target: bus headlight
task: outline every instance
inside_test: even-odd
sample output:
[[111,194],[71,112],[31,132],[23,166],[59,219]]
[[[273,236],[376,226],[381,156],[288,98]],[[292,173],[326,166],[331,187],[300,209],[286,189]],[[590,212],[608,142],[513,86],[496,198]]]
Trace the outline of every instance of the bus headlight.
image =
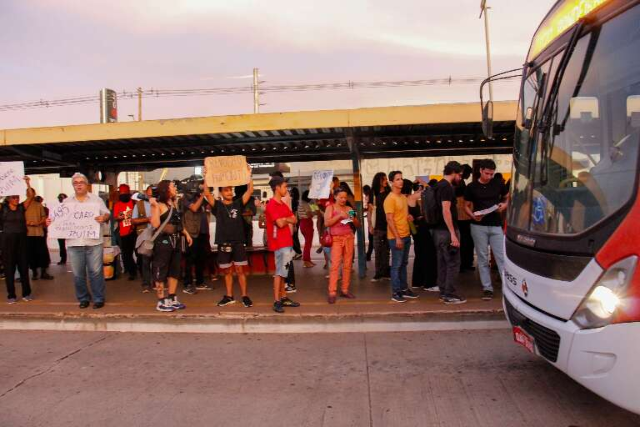
[[577,325],[584,329],[598,328],[610,324],[619,310],[624,307],[626,292],[635,269],[638,257],[634,255],[623,259],[613,265],[603,273],[596,283],[591,291],[574,315],[573,320]]

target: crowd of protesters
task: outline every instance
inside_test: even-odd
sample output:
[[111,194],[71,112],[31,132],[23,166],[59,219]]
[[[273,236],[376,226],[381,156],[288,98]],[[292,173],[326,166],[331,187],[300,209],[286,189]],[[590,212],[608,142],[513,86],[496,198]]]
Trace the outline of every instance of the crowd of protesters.
[[[338,298],[355,299],[350,287],[355,253],[356,234],[363,224],[368,236],[367,261],[375,260],[372,282],[390,281],[391,300],[400,303],[420,297],[415,290],[437,292],[445,305],[467,302],[457,288],[459,272],[473,269],[475,251],[484,300],[492,299],[491,263],[501,271],[504,261],[502,217],[508,202],[508,185],[495,172],[496,164],[490,159],[479,161],[475,179],[468,183],[473,168],[451,161],[444,167],[442,180],[406,180],[401,171],[379,172],[363,190],[366,224],[360,223],[354,194],[348,184],[334,176],[328,198],[311,200],[307,189],[300,194],[278,171],[270,176],[271,197],[265,192],[256,199],[252,180],[246,186],[218,188],[217,199],[207,186],[200,184],[199,190],[179,197],[176,182],[165,180],[148,188],[134,199],[127,184],[120,184],[117,197],[107,206],[101,198],[89,191],[89,180],[79,172],[72,177],[74,195],[59,194],[60,203],[98,203],[100,214],[95,221],[112,225],[113,243],[120,247],[120,260],[129,281],[140,279],[143,293],[157,292],[156,310],[170,312],[187,308],[177,297],[181,280],[183,293],[190,294],[212,289],[206,278],[217,280],[218,274],[224,278],[224,293],[217,305],[221,307],[236,303],[234,276],[238,282],[240,301],[244,307],[252,307],[246,271],[248,260],[247,250],[253,246],[253,217],[258,216],[259,227],[264,229],[264,246],[274,254],[273,310],[280,313],[287,307],[299,307],[287,295],[296,292],[294,261],[300,259],[305,268],[315,267],[311,254],[314,237],[317,230],[328,275],[327,302],[334,305]],[[9,303],[17,302],[15,281],[21,281],[23,301],[32,301],[31,280],[53,280],[47,270],[50,260],[46,240],[48,212],[25,177],[27,185],[26,200],[20,204],[19,196],[7,196],[0,211],[2,259]],[[105,303],[105,278],[103,266],[103,240],[101,236],[95,239],[59,239],[60,264],[71,263],[79,308],[102,308]],[[149,253],[138,249],[145,241],[152,234],[153,248]],[[215,245],[211,246],[209,228],[213,216],[215,220]],[[409,284],[408,264],[412,245],[414,256],[412,278]]]

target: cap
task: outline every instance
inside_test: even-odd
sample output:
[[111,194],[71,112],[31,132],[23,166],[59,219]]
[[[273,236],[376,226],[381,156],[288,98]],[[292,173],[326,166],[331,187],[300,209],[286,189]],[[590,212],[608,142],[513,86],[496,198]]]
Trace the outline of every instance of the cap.
[[273,176],[269,182],[269,186],[273,189],[274,189],[279,186],[286,181],[283,177],[277,176]]
[[122,183],[124,184],[120,184],[119,188],[119,192],[122,193],[129,193],[130,191],[130,189],[129,185]]

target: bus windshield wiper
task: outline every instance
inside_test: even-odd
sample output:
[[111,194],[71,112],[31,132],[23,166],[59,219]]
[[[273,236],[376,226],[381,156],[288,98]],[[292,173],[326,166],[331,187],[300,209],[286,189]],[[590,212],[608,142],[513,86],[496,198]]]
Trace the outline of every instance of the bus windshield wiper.
[[[578,42],[580,34],[585,24],[584,19],[579,21],[573,30],[550,87],[547,102],[544,107],[542,114],[537,126],[537,133],[536,138],[541,142],[541,163],[540,167],[541,177],[541,185],[546,185],[547,181],[547,159],[549,143],[545,137],[545,135],[552,126],[552,123],[555,116],[556,105],[559,89],[573,52]],[[551,139],[555,138],[555,132],[551,132],[550,137]]]

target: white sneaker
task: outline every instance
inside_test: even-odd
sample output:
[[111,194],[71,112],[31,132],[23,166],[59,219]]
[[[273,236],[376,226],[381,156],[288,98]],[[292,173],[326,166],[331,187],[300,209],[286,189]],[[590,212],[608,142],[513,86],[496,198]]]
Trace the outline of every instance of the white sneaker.
[[169,299],[165,299],[162,301],[158,301],[157,304],[156,309],[157,311],[166,312],[172,312],[176,310],[173,306],[168,303]]
[[440,292],[440,290],[438,286],[434,286],[432,287],[424,287],[423,290],[429,292]]

